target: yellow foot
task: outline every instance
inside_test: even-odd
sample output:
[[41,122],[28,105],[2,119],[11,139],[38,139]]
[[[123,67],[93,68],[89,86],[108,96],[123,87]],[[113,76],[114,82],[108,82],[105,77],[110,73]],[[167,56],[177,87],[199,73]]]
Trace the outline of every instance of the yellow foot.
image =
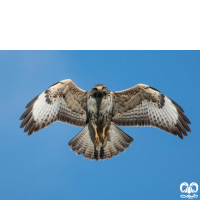
[[95,133],[95,143],[98,144],[99,142],[99,137],[97,133],[97,129],[95,124],[92,122],[91,123],[94,129]]
[[101,138],[101,142],[104,143],[105,141],[105,134],[103,135],[102,133],[100,140]]
[[95,143],[98,144],[99,142],[99,136],[97,135],[95,135]]
[[105,128],[103,128],[103,132],[100,139],[101,139],[101,142],[104,143],[105,141]]

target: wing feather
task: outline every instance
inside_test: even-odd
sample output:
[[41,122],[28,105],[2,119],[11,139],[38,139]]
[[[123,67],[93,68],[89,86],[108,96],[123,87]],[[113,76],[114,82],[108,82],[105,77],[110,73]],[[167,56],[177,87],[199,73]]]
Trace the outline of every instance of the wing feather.
[[117,92],[113,92],[113,116],[112,121],[118,125],[123,126],[153,126],[178,136],[183,140],[183,135],[187,136],[187,132],[191,132],[191,131],[188,125],[190,122],[188,118],[184,114],[184,110],[174,101],[161,93],[156,89],[147,85],[139,84],[129,89]]
[[86,108],[87,92],[77,87],[70,79],[58,82],[54,84],[45,91],[40,94],[28,103],[26,107],[26,111],[24,112],[20,118],[20,120],[23,120],[20,127],[21,128],[25,127],[24,132],[28,132],[28,135],[31,135],[33,131],[36,132],[41,129],[57,121],[68,123],[77,126],[84,126],[86,123]]

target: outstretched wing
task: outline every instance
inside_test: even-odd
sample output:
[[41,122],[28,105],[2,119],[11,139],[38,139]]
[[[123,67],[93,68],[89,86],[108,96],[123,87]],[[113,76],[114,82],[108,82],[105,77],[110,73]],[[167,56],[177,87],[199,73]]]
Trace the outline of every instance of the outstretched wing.
[[183,140],[183,135],[188,136],[186,131],[191,132],[187,124],[191,124],[189,120],[184,114],[184,110],[175,102],[166,96],[164,95],[154,88],[143,84],[139,84],[129,89],[117,92],[113,92],[113,116],[112,121],[120,126],[153,126],[178,136]]
[[38,95],[31,101],[26,106],[27,110],[23,114],[19,120],[24,120],[23,121],[20,127],[21,128],[25,126],[24,132],[30,131],[27,134],[30,135],[34,132],[36,132],[41,129],[57,121],[65,122],[77,126],[84,126],[86,123],[86,106],[87,92],[81,89],[74,84],[71,80],[67,79],[54,84],[45,91]]

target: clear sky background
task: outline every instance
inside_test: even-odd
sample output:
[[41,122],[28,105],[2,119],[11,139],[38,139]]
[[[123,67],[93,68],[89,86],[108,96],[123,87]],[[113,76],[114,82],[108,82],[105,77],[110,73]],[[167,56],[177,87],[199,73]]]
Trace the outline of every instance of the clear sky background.
[[[135,199],[139,200],[146,199],[180,199],[180,183],[185,182],[197,182],[200,186],[200,145],[199,120],[200,78],[200,51],[0,51],[0,65],[1,69],[0,78],[1,103],[0,128],[0,199],[5,200],[17,199],[22,200],[78,200],[93,199],[98,200],[123,199],[130,200]],[[185,110],[186,115],[192,123],[190,127],[192,132],[182,140],[178,137],[158,129],[150,127],[120,127],[134,139],[134,143],[124,153],[120,153],[118,157],[114,157],[110,160],[100,161],[92,161],[84,159],[82,155],[77,156],[67,144],[81,129],[70,125],[57,122],[38,132],[33,134],[29,137],[19,127],[22,122],[18,120],[25,110],[26,103],[53,84],[64,79],[71,79],[82,89],[89,90],[98,83],[102,83],[113,92],[129,88],[139,83],[150,85],[175,101]]]

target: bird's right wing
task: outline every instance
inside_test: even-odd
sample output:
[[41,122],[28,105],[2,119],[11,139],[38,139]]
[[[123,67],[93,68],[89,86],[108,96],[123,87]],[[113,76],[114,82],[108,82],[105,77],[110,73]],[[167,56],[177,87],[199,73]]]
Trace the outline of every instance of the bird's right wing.
[[67,79],[54,84],[45,91],[38,95],[31,101],[26,106],[27,110],[23,114],[19,120],[24,120],[23,121],[20,127],[21,128],[25,126],[24,132],[29,131],[27,135],[31,135],[33,131],[36,132],[41,129],[47,126],[56,121],[59,121],[71,124],[77,126],[84,126],[86,123],[86,112],[87,92],[81,89],[77,86],[69,79]]

